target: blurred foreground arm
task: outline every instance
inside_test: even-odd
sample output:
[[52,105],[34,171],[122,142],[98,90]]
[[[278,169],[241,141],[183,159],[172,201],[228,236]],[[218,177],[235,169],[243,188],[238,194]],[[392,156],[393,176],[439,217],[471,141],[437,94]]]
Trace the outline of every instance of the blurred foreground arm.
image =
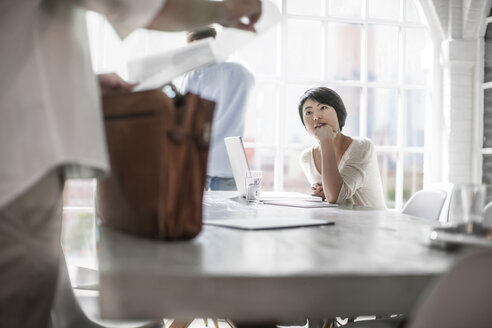
[[167,0],[162,9],[147,27],[151,29],[170,31],[178,31],[187,30],[214,23],[218,23],[225,27],[231,27],[253,32],[257,32],[254,26],[261,15],[261,0],[227,0],[221,1],[199,0]]

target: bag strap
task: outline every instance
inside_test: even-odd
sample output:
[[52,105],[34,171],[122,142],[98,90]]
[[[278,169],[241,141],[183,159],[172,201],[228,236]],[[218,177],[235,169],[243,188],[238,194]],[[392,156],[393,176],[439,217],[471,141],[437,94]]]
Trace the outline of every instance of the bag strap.
[[170,82],[162,87],[163,92],[170,98],[174,101],[176,107],[180,107],[183,103],[185,100],[185,96],[179,92],[179,91],[176,87],[172,82]]

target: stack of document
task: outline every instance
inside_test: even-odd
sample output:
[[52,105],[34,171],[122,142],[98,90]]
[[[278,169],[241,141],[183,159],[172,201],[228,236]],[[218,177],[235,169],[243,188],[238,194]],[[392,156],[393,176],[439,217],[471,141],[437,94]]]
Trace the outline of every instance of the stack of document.
[[260,195],[260,200],[263,201],[276,201],[281,200],[279,201],[299,200],[308,201],[321,202],[322,198],[320,197],[298,192],[270,192],[266,191],[268,192],[261,192]]
[[260,196],[260,200],[263,204],[285,206],[295,207],[310,208],[331,207],[335,207],[339,204],[333,204],[323,201],[321,197],[311,195],[302,193],[294,192],[261,192]]

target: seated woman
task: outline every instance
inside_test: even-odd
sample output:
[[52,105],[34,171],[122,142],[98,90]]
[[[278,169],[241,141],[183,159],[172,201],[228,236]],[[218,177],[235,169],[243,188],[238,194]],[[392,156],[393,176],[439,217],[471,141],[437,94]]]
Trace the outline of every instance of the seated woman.
[[300,158],[300,162],[305,175],[312,186],[313,194],[322,197],[331,203],[360,205],[377,209],[386,209],[374,145],[368,138],[352,138],[341,133],[346,119],[347,113],[341,97],[334,91],[325,87],[316,87],[306,91],[299,101],[298,109],[301,120],[309,134],[318,140],[315,145],[303,151]]

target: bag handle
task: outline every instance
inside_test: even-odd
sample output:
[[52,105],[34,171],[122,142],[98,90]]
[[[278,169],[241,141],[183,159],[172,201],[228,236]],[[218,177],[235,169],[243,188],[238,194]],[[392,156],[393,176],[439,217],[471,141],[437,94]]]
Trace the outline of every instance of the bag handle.
[[175,121],[173,125],[174,126],[168,133],[169,139],[176,143],[181,143],[185,141],[186,135],[183,126],[185,113],[183,112],[185,109],[185,96],[181,94],[174,84],[171,82],[166,84],[161,88],[168,98],[172,100],[174,104],[174,108],[176,109],[174,117]]
[[190,108],[186,109],[185,107],[189,107],[185,103],[187,100],[185,95],[181,94],[173,83],[167,83],[162,89],[165,94],[174,101],[174,103],[176,110],[176,126],[169,132],[169,136],[172,141],[178,143],[184,142],[187,134],[183,126],[186,114],[185,110],[191,110],[195,111],[196,107],[200,107],[201,110],[192,114],[195,122],[193,125],[192,138],[194,139],[197,146],[202,149],[208,149],[211,137],[211,127],[212,123],[213,109],[208,108],[208,105],[200,104],[201,100],[200,96],[193,95],[193,103],[197,102]]
[[173,99],[174,103],[176,107],[180,107],[184,103],[185,99],[185,96],[181,94],[174,84],[171,82],[162,87],[163,92],[170,98]]

